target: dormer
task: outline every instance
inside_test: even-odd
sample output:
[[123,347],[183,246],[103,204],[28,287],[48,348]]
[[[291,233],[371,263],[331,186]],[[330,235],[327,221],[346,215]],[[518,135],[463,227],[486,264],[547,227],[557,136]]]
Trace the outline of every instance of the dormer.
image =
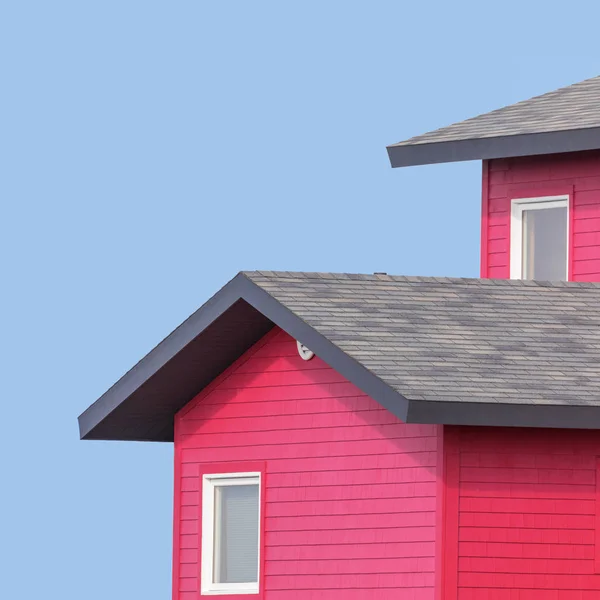
[[600,76],[406,140],[388,147],[392,167],[482,159],[481,277],[543,280],[600,281],[600,104]]

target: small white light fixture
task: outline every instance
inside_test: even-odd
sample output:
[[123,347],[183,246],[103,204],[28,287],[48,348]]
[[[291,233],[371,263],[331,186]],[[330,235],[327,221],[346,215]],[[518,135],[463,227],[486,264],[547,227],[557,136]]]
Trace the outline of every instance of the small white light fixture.
[[308,349],[305,345],[298,341],[297,342],[297,346],[298,352],[301,358],[306,361],[310,360],[315,356],[314,352]]

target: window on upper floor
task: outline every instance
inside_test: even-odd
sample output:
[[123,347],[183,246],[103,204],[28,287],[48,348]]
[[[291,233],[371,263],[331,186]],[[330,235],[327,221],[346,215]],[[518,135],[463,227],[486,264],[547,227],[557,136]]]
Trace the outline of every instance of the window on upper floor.
[[517,199],[512,200],[511,229],[511,254],[510,275],[512,279],[528,279],[556,281],[566,281],[568,277],[568,196],[554,196],[550,197]]
[[201,567],[201,593],[207,595],[240,594],[257,594],[259,590],[260,538],[260,506],[261,472],[256,472],[243,473],[204,474],[202,480]]

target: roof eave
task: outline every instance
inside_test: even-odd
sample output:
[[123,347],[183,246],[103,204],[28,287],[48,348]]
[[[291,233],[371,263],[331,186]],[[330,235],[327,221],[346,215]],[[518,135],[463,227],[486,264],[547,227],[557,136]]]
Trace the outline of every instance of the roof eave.
[[409,423],[481,426],[577,429],[600,429],[600,410],[598,406],[535,404],[512,404],[499,402],[429,401],[411,401],[407,418]]
[[452,162],[561,153],[600,149],[600,127],[562,131],[468,139],[439,142],[391,145],[387,147],[388,154],[392,167],[399,167]]
[[[184,364],[190,359],[185,350],[212,325],[219,326],[217,321],[241,301],[262,315],[272,326],[276,325],[307,346],[335,370],[402,420],[407,421],[408,401],[362,365],[343,351],[259,286],[240,273],[136,365],[79,417],[80,438],[86,440],[156,441],[173,441],[173,415],[206,386],[199,383],[192,394],[189,378],[187,388],[178,394],[177,386],[184,385],[175,378],[167,395],[161,385],[153,384],[160,377],[161,371],[178,361]],[[233,346],[224,350],[224,354],[211,376],[217,377],[220,363],[227,366],[233,362],[265,333],[264,326],[253,324],[256,333]],[[134,419],[128,405],[135,394],[144,411],[153,411],[152,416],[139,412],[139,423]],[[224,327],[234,337],[240,337],[247,327],[238,325],[235,329]],[[157,401],[151,406],[143,401],[146,397]]]
[[122,406],[126,399],[132,396],[203,331],[233,306],[240,297],[238,289],[245,279],[242,275],[237,275],[206,303],[178,327],[142,359],[78,417],[80,439],[88,440],[167,441],[172,441],[172,436],[163,432],[158,433],[150,432],[146,433],[134,432],[130,435],[123,432],[112,437],[97,431],[100,425],[112,416]]
[[497,402],[489,402],[484,398],[408,399],[395,389],[403,386],[388,384],[314,328],[271,294],[244,274],[239,274],[154,349],[79,417],[81,439],[144,441],[172,441],[174,417],[177,412],[275,325],[310,348],[331,367],[403,422],[456,425],[600,429],[600,406],[503,403],[500,397]]

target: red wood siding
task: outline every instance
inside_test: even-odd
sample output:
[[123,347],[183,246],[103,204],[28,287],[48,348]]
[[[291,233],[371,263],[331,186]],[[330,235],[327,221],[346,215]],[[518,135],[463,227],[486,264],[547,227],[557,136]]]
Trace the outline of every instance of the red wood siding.
[[481,276],[492,278],[510,278],[509,258],[510,236],[510,203],[513,198],[531,197],[571,193],[571,217],[569,241],[569,256],[570,260],[569,279],[576,281],[600,281],[600,151],[484,161],[482,205],[482,249]]
[[317,358],[306,362],[298,356],[295,341],[280,330],[275,329],[176,416],[175,441],[176,470],[175,495],[174,600],[198,599],[200,471],[204,465],[245,461],[264,461],[266,486],[264,596],[265,600],[362,600],[366,598],[416,600],[434,600],[434,567],[436,519],[436,466],[438,434],[437,426],[404,424]]
[[484,428],[449,428],[457,434],[453,446],[446,441],[446,454],[456,456],[457,468],[453,474],[447,470],[449,489],[458,485],[458,502],[454,518],[447,518],[447,526],[451,531],[458,526],[458,546],[447,546],[446,553],[458,552],[456,558],[458,594],[452,595],[456,579],[447,574],[447,598],[466,600],[591,600],[600,597],[597,538],[598,518],[597,458],[600,454],[600,433],[592,431]]

